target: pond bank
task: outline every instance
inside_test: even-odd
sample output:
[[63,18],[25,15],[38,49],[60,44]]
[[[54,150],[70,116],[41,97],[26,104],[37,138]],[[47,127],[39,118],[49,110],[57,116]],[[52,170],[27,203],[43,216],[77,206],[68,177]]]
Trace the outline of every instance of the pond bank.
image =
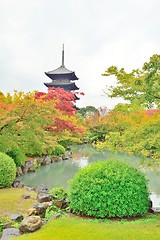
[[81,145],[72,147],[71,152],[72,150],[72,159],[70,160],[54,162],[49,165],[39,167],[36,172],[24,174],[21,178],[27,186],[35,187],[41,184],[45,184],[49,188],[58,187],[62,186],[66,188],[68,187],[68,181],[73,178],[76,172],[81,168],[87,165],[100,160],[103,161],[109,159],[118,159],[116,160],[127,162],[133,166],[139,168],[146,176],[149,181],[149,189],[152,194],[153,203],[155,208],[160,208],[160,171],[155,171],[151,169],[142,169],[140,166],[143,159],[139,157],[120,153],[114,154],[108,151],[104,151],[100,152],[90,145]]

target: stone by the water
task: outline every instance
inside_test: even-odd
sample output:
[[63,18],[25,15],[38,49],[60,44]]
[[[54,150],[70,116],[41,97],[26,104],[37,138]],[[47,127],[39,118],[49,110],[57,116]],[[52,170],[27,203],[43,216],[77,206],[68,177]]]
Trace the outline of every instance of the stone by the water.
[[48,187],[43,184],[42,184],[36,188],[36,192],[39,193],[48,193],[49,191]]
[[19,179],[17,179],[19,178],[15,179],[12,185],[14,188],[23,188],[24,187],[24,183]]
[[37,195],[37,199],[39,203],[46,202],[48,202],[52,200],[52,195],[47,193],[40,193]]

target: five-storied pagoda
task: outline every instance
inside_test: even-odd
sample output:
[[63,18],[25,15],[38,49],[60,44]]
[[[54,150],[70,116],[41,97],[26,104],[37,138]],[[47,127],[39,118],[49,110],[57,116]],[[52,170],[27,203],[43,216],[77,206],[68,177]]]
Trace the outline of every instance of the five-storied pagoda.
[[[66,68],[65,69],[64,60],[64,45],[63,43],[62,54],[62,65],[58,68],[54,70],[47,72],[44,73],[48,76],[48,77],[52,79],[52,82],[46,83],[44,83],[45,86],[49,88],[51,87],[58,88],[62,88],[67,91],[72,91],[79,90],[79,89],[74,82],[75,80],[79,80],[78,79],[75,74],[75,72],[71,71]],[[77,101],[79,98],[76,96],[75,96]]]

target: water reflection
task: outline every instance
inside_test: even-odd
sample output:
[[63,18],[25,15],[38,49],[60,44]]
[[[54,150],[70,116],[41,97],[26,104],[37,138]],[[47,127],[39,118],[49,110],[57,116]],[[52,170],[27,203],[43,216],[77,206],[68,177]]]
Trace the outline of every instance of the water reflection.
[[98,152],[96,149],[89,145],[82,145],[74,147],[72,150],[73,154],[73,160],[67,160],[53,163],[49,165],[38,168],[35,173],[28,173],[23,175],[22,179],[27,186],[35,187],[41,184],[45,184],[50,188],[63,186],[67,188],[69,180],[73,178],[78,169],[85,167],[87,165],[100,160],[103,161],[109,159],[116,159],[120,161],[127,162],[133,166],[139,168],[146,176],[149,181],[149,189],[152,194],[151,199],[154,207],[160,207],[160,171],[156,171],[149,169],[144,169],[140,167],[143,159],[140,157],[125,154],[121,153],[112,153],[108,151]]

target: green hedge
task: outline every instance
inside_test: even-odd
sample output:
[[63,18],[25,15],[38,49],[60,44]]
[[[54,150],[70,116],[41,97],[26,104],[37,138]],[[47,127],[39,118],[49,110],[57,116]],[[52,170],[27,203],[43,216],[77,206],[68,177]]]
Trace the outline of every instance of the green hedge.
[[13,159],[4,153],[1,153],[0,151],[0,188],[10,187],[12,184],[16,177],[16,166]]
[[106,217],[125,217],[140,216],[146,214],[148,209],[149,198],[149,194],[147,186],[147,181],[144,175],[138,170],[132,167],[125,163],[114,160],[106,160],[108,161],[98,162],[88,166],[78,172],[75,176],[70,182],[69,191],[70,206],[74,212],[78,214],[91,216],[103,218]]

